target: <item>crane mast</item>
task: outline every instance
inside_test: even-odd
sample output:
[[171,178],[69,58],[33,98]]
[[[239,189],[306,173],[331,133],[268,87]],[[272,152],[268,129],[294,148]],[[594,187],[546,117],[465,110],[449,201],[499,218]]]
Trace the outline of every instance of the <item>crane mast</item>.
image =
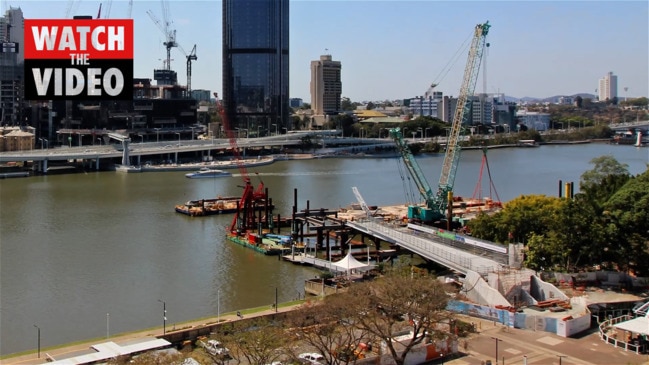
[[446,208],[448,192],[452,191],[456,174],[461,149],[458,143],[462,124],[467,122],[470,114],[470,105],[467,101],[468,97],[474,93],[482,56],[486,42],[486,37],[490,27],[488,20],[486,23],[476,25],[465,68],[463,81],[458,98],[457,104],[447,143],[447,148],[443,164],[439,182],[438,201],[438,208],[442,211]]

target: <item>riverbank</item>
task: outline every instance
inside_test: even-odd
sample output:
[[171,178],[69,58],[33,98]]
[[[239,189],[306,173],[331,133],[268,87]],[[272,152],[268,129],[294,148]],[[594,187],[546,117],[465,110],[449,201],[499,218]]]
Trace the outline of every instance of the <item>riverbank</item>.
[[[69,359],[72,365],[74,357],[94,352],[90,347],[94,345],[109,342],[113,342],[117,344],[126,344],[140,341],[144,339],[159,338],[164,339],[173,337],[175,333],[190,329],[206,328],[209,334],[211,326],[258,317],[274,315],[289,312],[296,309],[307,301],[300,300],[286,303],[280,303],[277,309],[271,306],[261,307],[225,313],[218,315],[175,324],[166,331],[164,327],[155,327],[131,332],[109,335],[104,338],[97,338],[44,348],[32,350],[0,357],[0,365],[16,365],[21,364],[26,365],[45,364],[53,360],[59,361]],[[317,300],[315,297],[308,300]]]

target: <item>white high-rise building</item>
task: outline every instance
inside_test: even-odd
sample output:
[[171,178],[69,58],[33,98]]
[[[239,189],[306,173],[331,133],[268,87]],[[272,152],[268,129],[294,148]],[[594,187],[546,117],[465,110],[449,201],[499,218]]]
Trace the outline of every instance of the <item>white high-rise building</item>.
[[610,100],[617,97],[617,76],[611,72],[607,72],[609,73],[603,78],[599,80],[598,95],[599,101],[603,101]]
[[311,61],[311,80],[310,84],[311,98],[311,106],[314,115],[323,115],[336,114],[341,111],[341,96],[342,92],[341,71],[341,65],[340,61],[333,61],[331,55],[321,55],[319,60]]

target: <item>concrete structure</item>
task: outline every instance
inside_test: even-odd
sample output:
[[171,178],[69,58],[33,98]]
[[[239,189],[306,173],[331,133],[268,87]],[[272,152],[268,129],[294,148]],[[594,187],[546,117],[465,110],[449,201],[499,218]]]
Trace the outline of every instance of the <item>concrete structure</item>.
[[289,0],[224,0],[223,5],[223,43],[223,104],[231,129],[238,128],[251,131],[256,129],[273,130],[291,129],[289,103]]
[[516,118],[520,123],[524,125],[529,129],[533,129],[539,131],[545,131],[549,129],[550,123],[550,114],[546,113],[534,112],[528,112],[527,110],[523,110],[516,113]]
[[338,114],[341,109],[341,95],[342,91],[341,72],[341,65],[340,61],[333,61],[331,55],[321,55],[319,60],[311,61],[311,80],[310,85],[311,101],[311,105],[314,115],[325,115]]
[[617,76],[612,73],[613,72],[608,72],[608,74],[599,80],[598,91],[598,97],[600,101],[612,100],[613,98],[617,98]]

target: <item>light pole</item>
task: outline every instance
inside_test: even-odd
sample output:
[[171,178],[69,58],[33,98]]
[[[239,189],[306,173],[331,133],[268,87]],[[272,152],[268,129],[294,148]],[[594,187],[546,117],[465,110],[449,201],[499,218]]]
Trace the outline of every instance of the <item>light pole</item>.
[[44,146],[47,141],[47,139],[43,138],[39,138],[39,140],[41,143],[41,149],[44,149]]
[[141,134],[136,135],[139,136],[141,139],[141,143],[140,141],[141,145],[143,142],[144,136]]
[[282,129],[285,133],[285,140],[289,139],[288,138],[287,133],[288,131],[286,127],[282,127]]
[[278,133],[278,128],[277,124],[272,124],[270,125],[275,127],[275,135],[274,133],[275,137]]
[[40,327],[34,324],[34,327],[37,328],[37,355],[39,359],[40,357]]
[[155,132],[156,130],[156,135],[157,137],[156,142],[159,143],[159,132],[160,128],[154,128]]
[[416,130],[420,132],[420,138],[424,139],[423,138],[423,132],[424,134],[423,128],[420,127]]
[[562,363],[562,358],[567,357],[566,355],[557,355],[555,356],[559,357],[559,365],[563,364]]
[[83,146],[82,145],[82,138],[83,134],[79,134],[79,147]]
[[178,147],[180,147],[181,143],[181,133],[179,133],[177,132],[173,134],[178,135]]
[[261,137],[260,136],[260,127],[262,126],[258,125],[257,130],[257,138]]
[[166,333],[166,319],[167,321],[166,314],[166,302],[162,300],[158,299],[158,301],[163,303],[163,335],[167,334]]
[[102,138],[99,137],[99,138],[96,139],[101,143],[99,143],[101,147],[102,143]]
[[432,127],[428,127],[426,128],[425,129],[424,134],[424,138],[428,138],[428,130],[432,129],[430,128]]
[[491,337],[492,340],[493,338],[496,342],[495,351],[495,361],[496,365],[498,364],[498,342],[501,342],[502,340],[496,337]]
[[220,323],[220,289],[218,289],[217,292],[217,323]]
[[106,337],[108,340],[109,336],[109,317],[110,319],[109,314],[108,312],[106,315]]
[[414,144],[415,140],[415,137],[417,133],[417,131],[410,132],[412,133],[412,141]]

